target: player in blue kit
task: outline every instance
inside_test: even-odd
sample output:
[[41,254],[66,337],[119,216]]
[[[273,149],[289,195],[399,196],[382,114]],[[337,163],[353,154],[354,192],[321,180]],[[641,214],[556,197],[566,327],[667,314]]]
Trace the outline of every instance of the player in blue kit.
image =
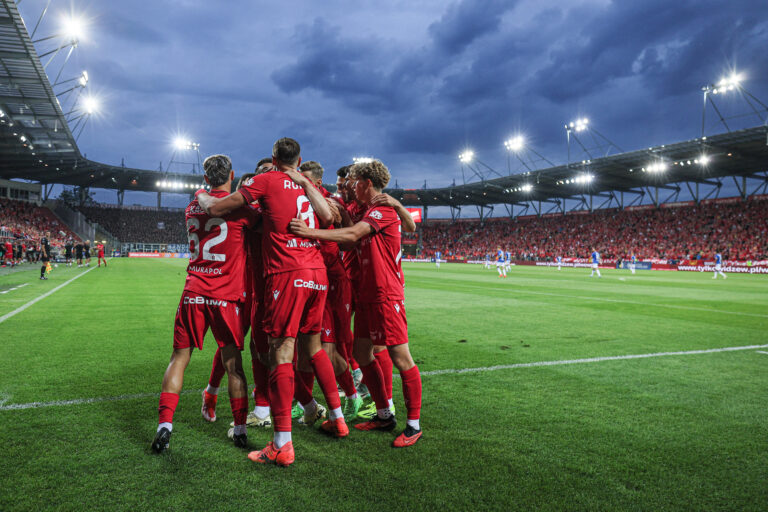
[[511,269],[511,253],[508,251],[506,251],[505,254],[505,271],[507,271]]
[[435,261],[437,270],[439,270],[440,266],[441,253],[440,251],[436,251],[435,254]]
[[490,254],[486,254],[485,257],[485,263],[484,265],[486,270],[489,269],[490,269],[491,259],[491,258]]
[[719,252],[715,254],[715,267],[713,279],[716,279],[719,273],[725,279],[727,279],[727,277],[722,271],[722,256],[720,252]]
[[506,274],[505,257],[504,252],[501,247],[497,247],[497,252],[496,267],[500,278],[506,278]]
[[562,260],[562,256],[557,256],[556,258],[557,266],[557,270],[559,271],[561,270]]
[[637,259],[634,253],[632,251],[629,266],[629,268],[632,274],[635,274],[636,269],[636,265]]
[[593,277],[596,272],[598,277],[598,278],[602,278],[599,270],[599,265],[601,261],[599,253],[594,247],[590,257],[591,259],[591,264],[592,272],[590,277]]

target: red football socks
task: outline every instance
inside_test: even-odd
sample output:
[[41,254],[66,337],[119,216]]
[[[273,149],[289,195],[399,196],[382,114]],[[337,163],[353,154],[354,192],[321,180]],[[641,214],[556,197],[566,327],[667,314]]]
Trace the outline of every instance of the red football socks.
[[277,365],[276,369],[269,374],[269,396],[275,431],[291,432],[291,406],[294,393],[294,372],[292,363],[286,363]]
[[248,411],[248,397],[242,397],[236,398],[230,397],[230,403],[233,415],[235,426],[240,425],[245,425],[247,417]]
[[309,404],[313,399],[314,373],[297,370],[295,373],[295,387],[294,394],[297,401],[303,405]]
[[158,409],[159,417],[159,423],[173,423],[173,416],[178,404],[180,396],[175,393],[167,393],[163,392],[160,396]]
[[222,361],[221,353],[221,349],[219,347],[216,352],[213,360],[211,372],[209,380],[209,385],[214,388],[220,387],[221,382],[226,372],[224,365]]
[[386,349],[379,352],[375,352],[374,355],[379,364],[382,372],[384,387],[387,399],[391,400],[393,396],[393,364],[388,351]]
[[342,372],[336,375],[336,380],[341,387],[347,397],[351,397],[353,395],[357,392],[354,385],[354,380],[351,373],[348,369],[344,369]]
[[268,369],[263,365],[259,359],[252,359],[252,371],[255,385],[253,395],[255,406],[265,407],[269,407],[268,384]]
[[382,373],[378,362],[375,358],[369,365],[360,367],[363,374],[363,381],[366,385],[376,405],[377,409],[389,409],[388,401],[385,395]]
[[407,419],[412,420],[418,420],[420,416],[421,403],[422,399],[422,384],[418,367],[415,364],[412,368],[400,374],[402,382],[404,399],[407,411]]
[[336,381],[332,364],[326,352],[321,349],[311,359],[311,363],[320,386],[326,399],[327,404],[331,410],[336,409],[341,406],[339,394],[336,385]]

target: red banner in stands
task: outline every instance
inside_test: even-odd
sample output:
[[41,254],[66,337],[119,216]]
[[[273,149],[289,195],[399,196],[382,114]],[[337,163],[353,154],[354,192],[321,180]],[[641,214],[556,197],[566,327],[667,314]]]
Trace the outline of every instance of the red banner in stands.
[[422,209],[420,208],[406,208],[406,209],[411,215],[415,223],[419,223],[422,222]]
[[417,239],[407,238],[403,238],[402,237],[401,242],[403,245],[415,245],[419,242],[418,241]]
[[694,206],[695,206],[695,202],[693,201],[679,201],[677,202],[664,203],[660,205],[663,208],[689,207]]

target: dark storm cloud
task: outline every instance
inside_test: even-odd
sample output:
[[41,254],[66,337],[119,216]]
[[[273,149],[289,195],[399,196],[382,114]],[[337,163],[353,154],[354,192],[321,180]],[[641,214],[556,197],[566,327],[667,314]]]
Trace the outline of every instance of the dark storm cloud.
[[[447,184],[461,175],[455,155],[468,146],[495,168],[505,168],[507,157],[501,142],[514,133],[522,132],[536,149],[559,164],[566,159],[564,123],[578,116],[589,116],[596,128],[626,150],[691,138],[701,129],[701,85],[717,80],[732,67],[747,73],[747,87],[764,100],[768,95],[768,28],[763,3],[752,1],[700,1],[498,0],[357,2],[353,7],[343,1],[279,3],[232,2],[223,7],[200,0],[139,1],[133,2],[90,2],[89,9],[95,19],[92,45],[84,43],[72,60],[91,72],[94,89],[105,91],[108,110],[101,121],[92,123],[80,140],[84,151],[111,164],[126,154],[132,164],[155,168],[170,152],[166,139],[178,129],[201,141],[205,152],[231,152],[236,165],[249,169],[280,135],[295,136],[307,153],[333,170],[357,154],[380,156],[393,169],[402,186]],[[37,16],[46,0],[27,0],[19,6]],[[717,99],[724,110],[740,108],[734,96]],[[743,122],[759,124],[754,116]]]

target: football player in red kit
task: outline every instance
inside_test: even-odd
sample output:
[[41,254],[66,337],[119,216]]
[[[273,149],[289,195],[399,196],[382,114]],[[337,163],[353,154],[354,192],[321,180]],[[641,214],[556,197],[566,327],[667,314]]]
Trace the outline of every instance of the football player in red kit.
[[105,257],[105,249],[103,244],[99,243],[96,248],[97,250],[97,266],[100,267],[103,260],[104,267],[108,266],[107,265]]
[[298,219],[291,220],[291,229],[296,235],[307,238],[334,241],[342,245],[358,243],[357,250],[360,263],[360,283],[356,293],[358,302],[355,318],[355,357],[362,369],[366,382],[377,407],[377,416],[371,420],[354,426],[361,430],[393,430],[397,423],[387,401],[382,372],[373,352],[373,345],[385,345],[401,377],[407,413],[407,426],[393,442],[394,447],[412,446],[421,438],[420,417],[422,388],[419,371],[409,351],[404,299],[404,280],[401,265],[401,223],[393,206],[372,206],[373,198],[379,195],[390,179],[389,170],[380,162],[375,160],[369,163],[358,163],[351,169],[357,200],[367,207],[360,221],[348,228],[329,230],[313,229]]
[[320,331],[328,284],[324,263],[317,242],[292,235],[288,229],[291,219],[299,217],[310,226],[327,225],[333,220],[330,206],[314,185],[296,170],[301,161],[299,144],[294,139],[284,138],[274,143],[272,156],[275,169],[253,178],[238,191],[224,198],[217,198],[204,194],[198,195],[198,199],[205,210],[214,216],[234,211],[257,200],[263,211],[262,253],[265,272],[265,305],[263,326],[269,337],[269,398],[274,424],[274,439],[263,449],[249,454],[249,459],[259,463],[273,463],[285,466],[293,464],[295,457],[291,434],[291,404],[294,393],[294,378],[293,359],[297,338],[299,353],[310,361],[330,409],[330,419],[322,426],[340,438],[349,434],[343,415],[332,364],[320,343]]
[[[185,212],[191,257],[187,269],[187,278],[175,319],[173,352],[164,376],[159,404],[159,426],[151,448],[159,454],[168,447],[173,425],[173,415],[178,404],[185,370],[190,360],[193,349],[202,349],[204,337],[209,327],[222,351],[223,362],[227,372],[230,401],[236,425],[233,439],[236,446],[247,447],[246,424],[248,406],[247,385],[240,354],[243,348],[244,280],[245,270],[244,231],[254,225],[255,219],[250,209],[242,209],[229,215],[209,216],[200,206],[197,200],[192,200]],[[212,186],[211,196],[224,197],[230,192],[233,175],[230,158],[223,155],[214,155],[204,160],[205,180]]]

